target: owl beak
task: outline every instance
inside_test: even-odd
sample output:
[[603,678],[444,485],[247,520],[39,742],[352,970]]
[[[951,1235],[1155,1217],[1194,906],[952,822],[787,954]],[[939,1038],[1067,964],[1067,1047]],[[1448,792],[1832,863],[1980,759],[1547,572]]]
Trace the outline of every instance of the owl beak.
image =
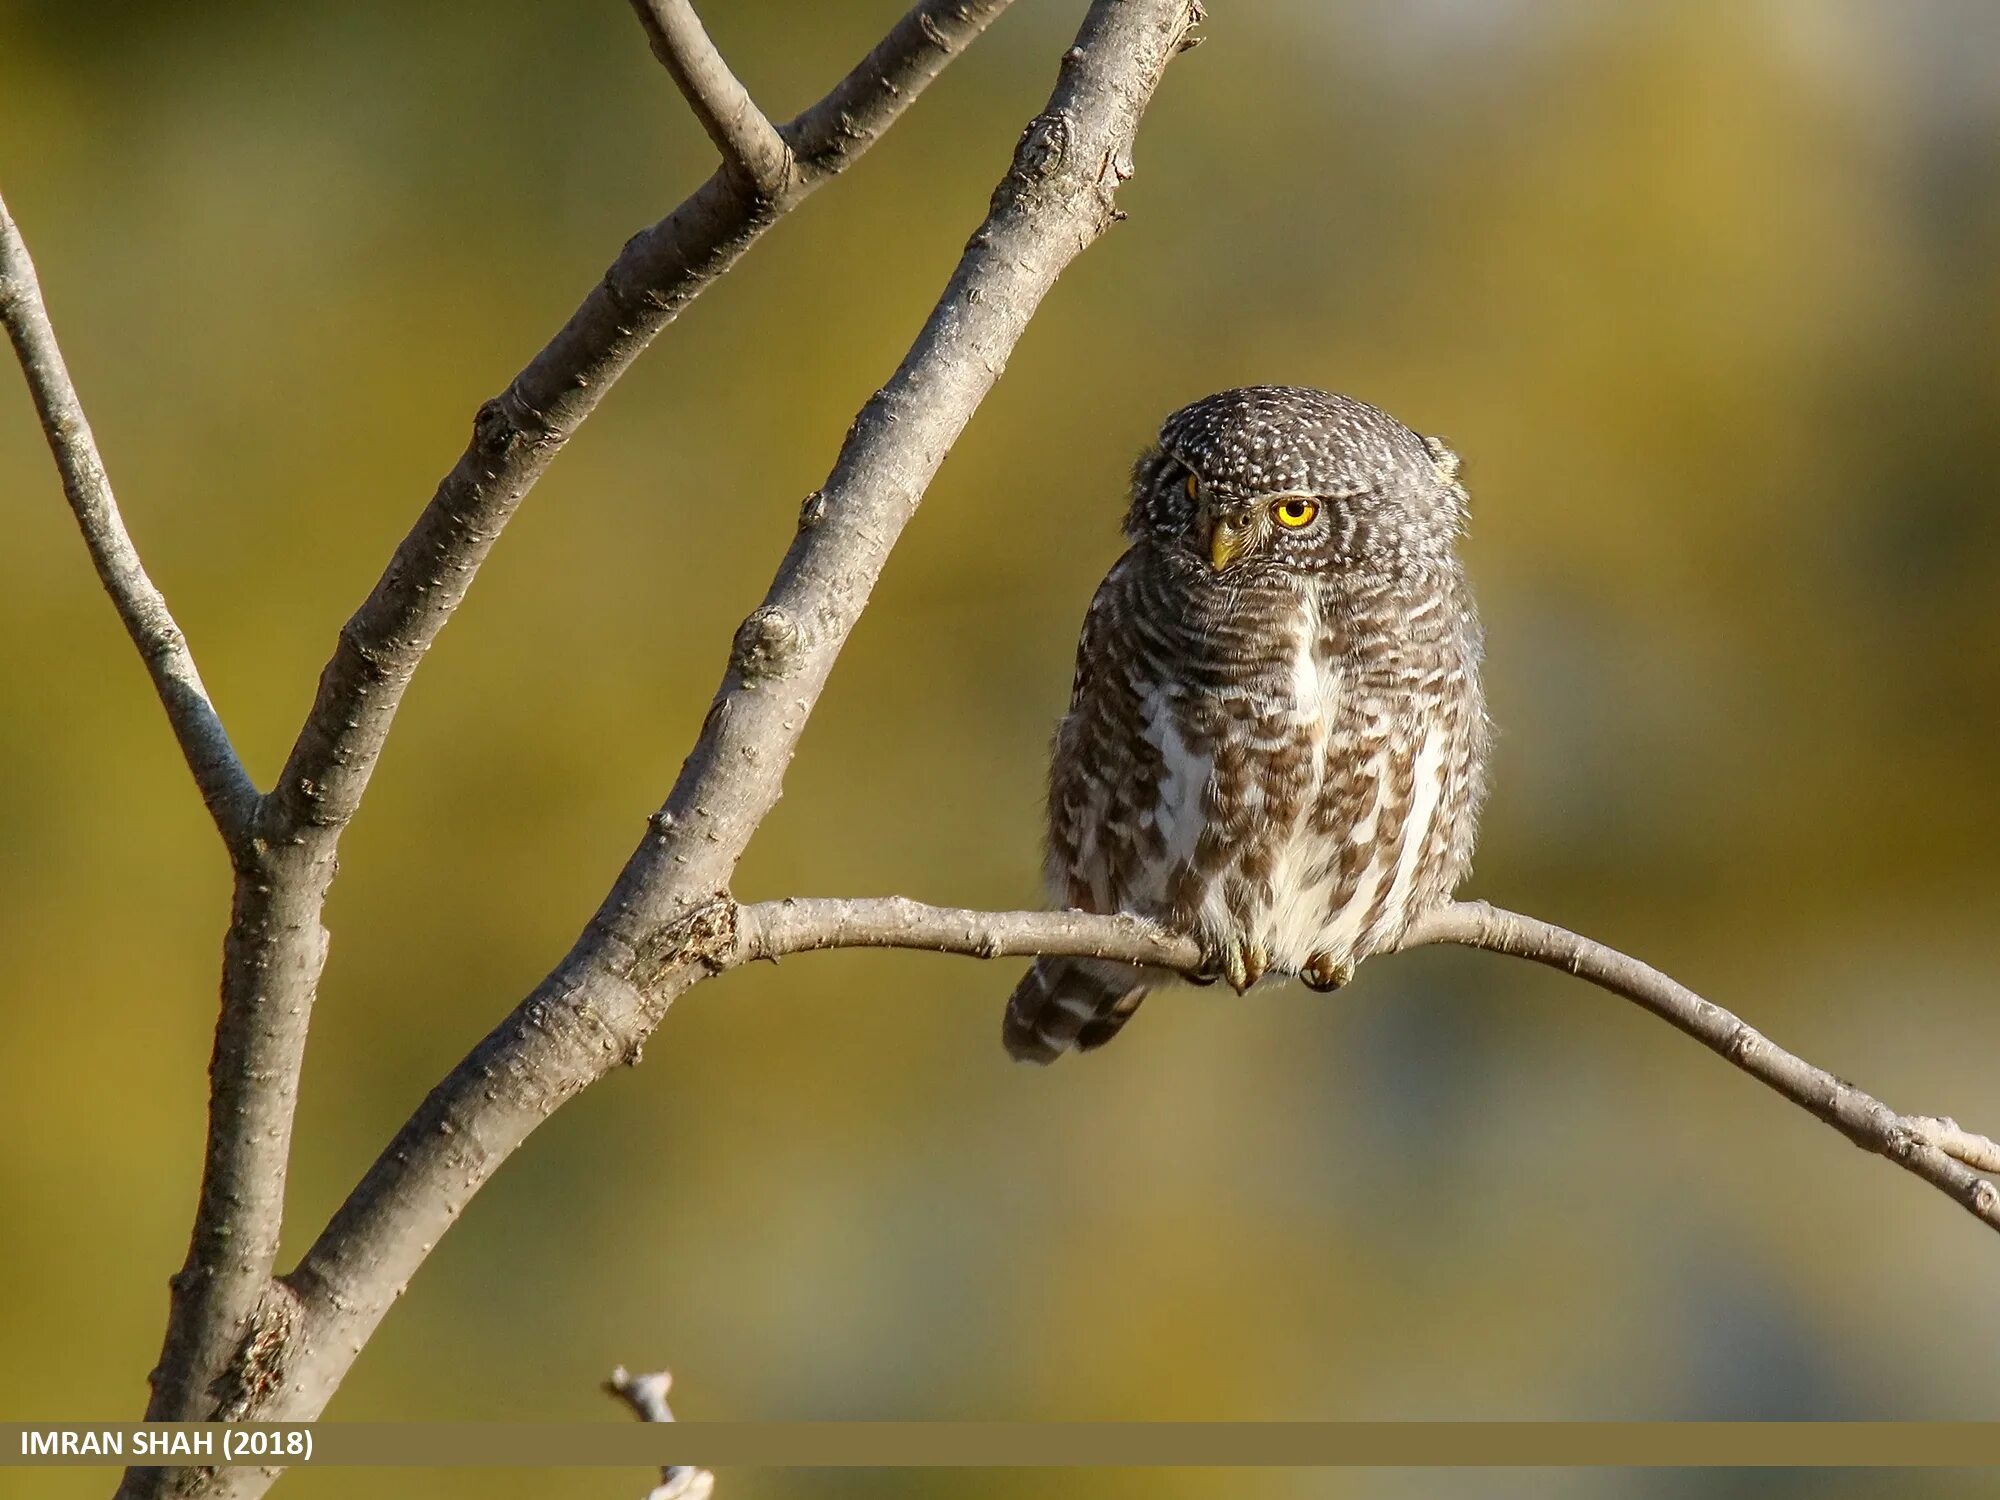
[[1224,570],[1243,551],[1251,529],[1246,525],[1233,524],[1226,516],[1215,520],[1212,524],[1209,539],[1209,554],[1212,570],[1218,573]]

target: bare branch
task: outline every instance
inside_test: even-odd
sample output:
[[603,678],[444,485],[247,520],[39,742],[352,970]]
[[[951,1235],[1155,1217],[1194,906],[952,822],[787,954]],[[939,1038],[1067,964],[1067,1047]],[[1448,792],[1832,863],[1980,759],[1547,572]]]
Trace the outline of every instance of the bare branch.
[[[1448,943],[1530,960],[1561,970],[1642,1005],[1866,1149],[1883,1155],[1953,1197],[1983,1222],[2000,1229],[2000,1195],[1976,1171],[2000,1172],[2000,1143],[1965,1130],[1950,1119],[1903,1115],[1852,1085],[1780,1048],[1734,1015],[1638,960],[1549,923],[1479,903],[1458,903],[1421,918],[1406,937],[1402,949]],[[741,907],[736,918],[737,962],[836,948],[900,948],[984,957],[1043,955],[1104,958],[1140,966],[1191,972],[1202,960],[1195,941],[1127,916],[1100,917],[1072,911],[994,913],[934,907],[893,897],[855,900],[791,899]]]
[[[294,1106],[311,1009],[327,946],[321,913],[336,867],[337,839],[361,800],[407,683],[521,499],[613,382],[655,335],[780,217],[847,163],[1007,6],[1010,0],[924,0],[797,125],[816,145],[852,118],[862,132],[847,150],[829,150],[794,174],[778,200],[761,196],[732,171],[720,171],[668,217],[634,237],[564,328],[475,420],[472,441],[395,553],[379,583],[341,632],[298,740],[270,797],[247,808],[231,927],[226,941],[202,1186],[186,1263],[173,1281],[168,1325],[147,1414],[153,1420],[212,1418],[225,1391],[248,1388],[253,1406],[268,1398],[268,1362],[289,1346],[295,1300],[271,1275],[281,1226]],[[132,1470],[121,1494],[155,1496],[194,1471]],[[269,1481],[256,1470],[224,1473],[215,1492],[252,1493]]]
[[790,898],[739,907],[736,914],[737,949],[731,963],[775,959],[798,953],[843,948],[897,948],[988,958],[1019,956],[1089,957],[1183,973],[1199,970],[1203,956],[1195,940],[1130,915],[1099,916],[1078,911],[991,912],[930,906],[900,897],[852,899]]
[[31,256],[4,202],[0,200],[0,312],[21,365],[65,491],[98,574],[147,669],[204,802],[227,846],[239,846],[259,796],[208,696],[187,643],[159,589],[150,580],[124,524],[104,466],[50,323]]
[[1528,960],[1562,970],[1639,1004],[1871,1152],[1882,1155],[1947,1194],[1990,1227],[2000,1230],[2000,1190],[1967,1166],[1992,1168],[2000,1149],[1984,1138],[1967,1135],[1948,1121],[1906,1117],[1856,1087],[1782,1049],[1727,1010],[1705,1000],[1670,977],[1629,956],[1554,925],[1480,903],[1456,903],[1419,920],[1405,938],[1404,948],[1447,942]]
[[735,957],[735,905],[717,895],[777,792],[799,732],[897,537],[950,446],[994,380],[1056,275],[1113,221],[1112,192],[1129,174],[1138,119],[1190,25],[1192,0],[1094,0],[1046,110],[1030,123],[988,214],[901,368],[859,416],[825,487],[804,510],[798,535],[763,606],[739,629],[729,671],[678,787],[578,942],[555,970],[436,1087],[371,1168],[288,1280],[301,1299],[306,1322],[284,1380],[263,1415],[272,1420],[315,1416],[383,1315],[473,1194],[550,1113],[639,1050],[676,996]]
[[702,126],[725,159],[761,197],[775,198],[783,194],[796,172],[789,146],[760,110],[714,46],[689,0],[630,0],[655,55],[667,69]]
[[1918,1137],[1953,1159],[1982,1172],[2000,1172],[2000,1142],[1964,1130],[1948,1117],[1905,1117],[1904,1124]]
[[[1552,966],[1640,1004],[1863,1147],[1887,1158],[1944,1192],[1990,1226],[2000,1230],[2000,1191],[1976,1171],[2000,1171],[2000,1144],[1962,1129],[1950,1119],[1903,1116],[1858,1088],[1782,1049],[1728,1011],[1707,1001],[1663,973],[1604,945],[1539,920],[1478,903],[1457,903],[1425,916],[1406,934],[1403,950],[1448,942]],[[743,907],[736,912],[737,962],[830,948],[861,947],[916,949],[981,957],[1044,955],[1106,958],[1135,965],[1193,972],[1202,957],[1194,941],[1129,917],[1100,917],[1072,911],[992,913],[933,907],[894,897],[857,900],[784,900]]]
[[[605,1391],[623,1401],[642,1422],[671,1422],[675,1419],[666,1399],[672,1384],[672,1375],[665,1370],[633,1377],[621,1366],[615,1368],[604,1386]],[[661,1483],[648,1492],[646,1500],[709,1500],[715,1485],[714,1475],[708,1470],[688,1465],[666,1465],[661,1468]]]
[[318,693],[265,811],[273,839],[344,827],[357,809],[407,685],[520,502],[622,373],[684,307],[731,267],[765,230],[850,162],[904,111],[938,73],[1008,7],[1012,0],[923,0],[824,98],[785,129],[801,168],[777,198],[760,197],[731,170],[719,170],[668,216],[634,236],[561,330],[475,418],[470,442],[391,559],[370,595],[343,628],[320,681]]
[[1012,0],[946,0],[942,3],[920,3],[908,10],[864,59],[818,101],[779,129],[802,172],[812,179],[833,176],[868,150],[905,108]]

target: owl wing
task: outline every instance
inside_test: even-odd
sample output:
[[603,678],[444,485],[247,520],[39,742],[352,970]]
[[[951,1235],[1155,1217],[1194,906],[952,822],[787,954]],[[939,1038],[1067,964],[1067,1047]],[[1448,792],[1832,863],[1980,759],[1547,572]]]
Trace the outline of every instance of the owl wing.
[[[1050,772],[1047,879],[1053,898],[1064,905],[1100,912],[1121,910],[1138,857],[1135,803],[1153,797],[1146,768],[1141,707],[1149,689],[1145,655],[1133,632],[1129,589],[1136,562],[1129,552],[1109,573],[1092,600],[1080,634],[1069,709],[1057,730]],[[1002,1028],[1006,1048],[1016,1058],[1046,1064],[1067,1051],[1100,1047],[1124,1025],[1146,994],[1147,979],[1123,965],[1088,960],[1043,958],[1036,962],[1011,995]]]
[[1117,623],[1124,608],[1124,572],[1129,566],[1129,552],[1110,571],[1095,592],[1081,627],[1073,675],[1069,710],[1073,716],[1093,687],[1105,677],[1106,660],[1118,632]]
[[1069,709],[1057,730],[1050,771],[1047,878],[1052,897],[1064,905],[1101,912],[1118,911],[1132,853],[1130,836],[1136,803],[1151,795],[1133,784],[1145,775],[1142,706],[1147,684],[1130,626],[1129,584],[1135,558],[1129,552],[1110,572],[1093,597],[1080,634]]

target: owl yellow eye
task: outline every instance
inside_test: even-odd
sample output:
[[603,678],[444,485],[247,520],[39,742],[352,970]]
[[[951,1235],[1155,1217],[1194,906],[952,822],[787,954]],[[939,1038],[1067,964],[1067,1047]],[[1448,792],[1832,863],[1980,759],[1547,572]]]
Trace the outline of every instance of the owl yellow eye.
[[1280,501],[1273,506],[1271,513],[1280,526],[1292,529],[1301,528],[1311,523],[1320,511],[1317,502],[1304,497],[1295,497]]
[[1187,496],[1190,500],[1197,500],[1199,496],[1199,484],[1195,474],[1189,473],[1184,482],[1184,489]]

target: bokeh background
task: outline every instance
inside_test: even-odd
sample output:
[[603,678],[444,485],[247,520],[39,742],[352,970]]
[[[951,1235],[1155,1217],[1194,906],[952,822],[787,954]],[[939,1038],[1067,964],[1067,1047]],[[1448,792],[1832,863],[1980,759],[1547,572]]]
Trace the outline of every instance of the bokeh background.
[[[1500,748],[1474,890],[1650,957],[1811,1058],[1899,1104],[1998,1129],[2000,734],[2000,8],[1980,1],[1223,0],[1145,123],[1124,224],[1063,280],[908,531],[738,883],[742,896],[900,892],[969,905],[1035,902],[1042,761],[1087,595],[1116,552],[1125,468],[1165,410],[1216,387],[1274,379],[1368,397],[1465,454]],[[1342,996],[1189,993],[1157,1000],[1114,1049],[1043,1072],[1008,1065],[996,1032],[1014,965],[840,953],[735,975],[684,1000],[635,1069],[564,1109],[480,1196],[357,1366],[331,1413],[347,1419],[621,1419],[594,1387],[613,1362],[674,1368],[681,1414],[709,1418],[1992,1418],[2000,1363],[2000,1245],[1961,1212],[1622,1002],[1489,955],[1431,951],[1375,964]],[[277,768],[336,631],[459,449],[470,415],[552,332],[624,240],[707,173],[711,153],[619,3],[0,4],[0,166],[132,526],[255,773]],[[417,681],[345,854],[299,1121],[288,1246],[300,1249],[417,1098],[564,950],[668,788],[725,656],[852,414],[906,348],[1050,80],[1081,4],[1023,0],[864,162],[784,224],[658,342],[537,488]],[[18,383],[0,376],[0,862],[0,1410],[15,1418],[137,1414],[195,1188],[226,870],[138,666],[88,568]],[[898,14],[898,0],[708,5],[716,37],[773,112],[804,106]],[[1807,1475],[1263,1474],[1226,1481],[1244,1495],[1882,1494],[1882,1481]],[[728,1496],[1210,1494],[1216,1475],[726,1474]],[[405,1474],[391,1492],[467,1497],[637,1494],[641,1474]],[[1971,1475],[1897,1478],[1901,1496],[1975,1494]],[[290,1477],[297,1497],[353,1493],[358,1475]],[[98,1494],[104,1476],[66,1473],[36,1493]]]

